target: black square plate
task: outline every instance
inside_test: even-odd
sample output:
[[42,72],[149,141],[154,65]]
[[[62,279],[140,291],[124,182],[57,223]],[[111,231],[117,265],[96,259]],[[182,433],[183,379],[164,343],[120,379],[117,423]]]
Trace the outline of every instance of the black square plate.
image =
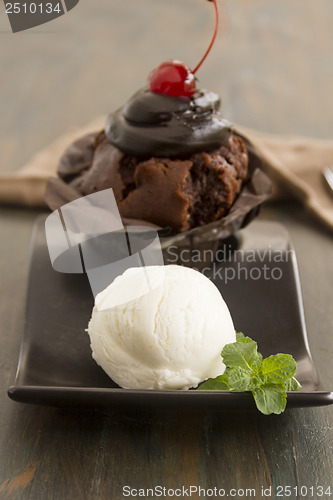
[[[215,391],[179,391],[125,390],[118,387],[92,359],[88,336],[85,332],[93,306],[93,298],[86,275],[72,275],[58,273],[52,269],[46,244],[44,224],[45,216],[37,220],[32,240],[31,264],[27,298],[26,318],[16,379],[8,391],[9,398],[19,402],[55,406],[79,406],[87,408],[141,408],[200,407],[219,409],[245,409],[254,407],[252,396],[248,393]],[[205,268],[205,274],[209,275],[221,291],[231,313],[237,331],[242,331],[258,342],[260,352],[265,356],[279,352],[291,353],[297,361],[297,377],[302,386],[302,391],[288,393],[288,407],[319,406],[333,403],[333,393],[322,390],[310,354],[307,340],[296,259],[287,233],[281,224],[262,221],[255,221],[230,242],[222,241],[218,259]],[[175,249],[167,255],[170,264],[175,258]]]

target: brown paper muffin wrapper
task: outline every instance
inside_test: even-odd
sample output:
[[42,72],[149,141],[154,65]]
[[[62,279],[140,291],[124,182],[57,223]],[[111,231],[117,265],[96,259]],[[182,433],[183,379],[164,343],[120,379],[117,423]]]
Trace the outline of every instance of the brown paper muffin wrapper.
[[[140,220],[122,218],[124,225],[145,225],[158,229],[162,248],[165,248],[171,245],[195,247],[204,243],[215,242],[229,237],[248,224],[255,218],[259,211],[260,205],[270,197],[272,193],[272,184],[269,178],[262,170],[262,161],[259,155],[248,139],[240,134],[239,134],[245,142],[249,155],[249,172],[247,181],[244,184],[240,193],[226,215],[219,220],[184,232],[175,233],[169,228],[161,228],[153,224]],[[65,204],[83,196],[78,192],[59,178],[50,178],[47,184],[45,199],[47,204],[51,210],[56,210]]]

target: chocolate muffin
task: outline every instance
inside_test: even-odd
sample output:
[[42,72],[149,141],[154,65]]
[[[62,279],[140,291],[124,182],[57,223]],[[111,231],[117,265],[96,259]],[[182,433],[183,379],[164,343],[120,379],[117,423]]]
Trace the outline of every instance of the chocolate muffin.
[[150,92],[143,88],[127,102],[124,107],[109,116],[104,131],[84,137],[69,147],[60,161],[58,173],[63,180],[84,196],[108,188],[113,189],[120,213],[123,217],[144,220],[163,227],[168,226],[178,233],[221,219],[230,209],[241,189],[248,173],[248,154],[243,140],[233,133],[230,123],[223,119],[218,111],[220,104],[219,96],[211,92],[201,91],[189,98],[172,97]]

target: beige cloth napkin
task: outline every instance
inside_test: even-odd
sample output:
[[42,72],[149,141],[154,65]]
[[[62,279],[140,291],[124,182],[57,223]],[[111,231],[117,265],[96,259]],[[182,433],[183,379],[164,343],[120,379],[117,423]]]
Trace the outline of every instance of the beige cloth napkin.
[[[275,136],[238,126],[236,131],[247,137],[263,158],[266,172],[273,181],[277,192],[284,196],[292,196],[301,201],[307,209],[314,214],[333,231],[333,195],[325,185],[322,175],[322,167],[333,165],[333,140],[324,140],[285,136]],[[98,131],[104,127],[105,117],[100,117],[85,127],[69,132],[38,153],[23,167],[17,173],[5,174],[0,174],[0,203],[4,204],[19,205],[34,207],[47,207],[44,199],[46,184],[49,177],[56,176],[57,165],[60,157],[64,151],[73,141],[90,132]]]

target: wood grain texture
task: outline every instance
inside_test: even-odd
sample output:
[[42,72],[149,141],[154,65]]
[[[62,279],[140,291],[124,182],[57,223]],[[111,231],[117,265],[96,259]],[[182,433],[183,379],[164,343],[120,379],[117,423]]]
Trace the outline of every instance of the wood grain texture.
[[[291,410],[280,416],[265,417],[257,413],[208,413],[200,407],[196,413],[148,412],[144,414],[65,410],[15,404],[7,398],[6,391],[14,379],[23,325],[31,229],[38,212],[1,208],[0,213],[0,430],[0,498],[32,500],[122,499],[122,486],[149,488],[160,485],[170,488],[195,485],[205,488],[255,488],[259,499],[261,487],[294,486],[333,486],[333,407]],[[70,13],[52,23],[28,32],[12,35],[4,12],[0,9],[0,94],[1,110],[0,129],[1,171],[17,169],[36,151],[72,126],[83,125],[93,118],[117,107],[145,81],[147,73],[161,61],[173,56],[195,65],[210,37],[213,16],[201,0],[156,0],[124,1],[97,0],[93,2],[82,2]],[[305,134],[331,138],[333,127],[331,92],[333,85],[332,32],[333,8],[332,0],[288,0],[225,0],[223,4],[222,27],[216,47],[198,76],[201,84],[221,93],[225,116],[237,122],[271,132]],[[261,213],[261,218],[279,220],[290,230],[298,258],[310,346],[321,380],[328,390],[333,389],[332,344],[333,314],[332,287],[333,280],[332,237],[295,203],[268,206]]]

